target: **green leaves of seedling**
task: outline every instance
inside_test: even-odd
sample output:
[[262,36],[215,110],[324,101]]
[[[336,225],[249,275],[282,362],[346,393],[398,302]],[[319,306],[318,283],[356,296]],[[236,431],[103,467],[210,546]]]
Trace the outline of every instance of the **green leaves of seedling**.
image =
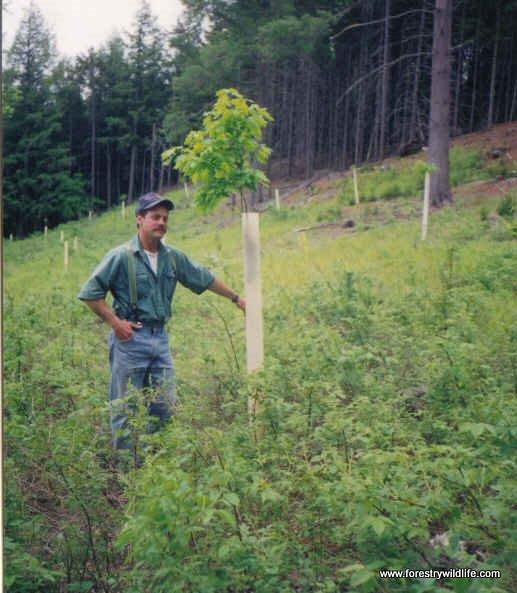
[[[219,202],[235,193],[240,193],[242,200],[244,190],[254,191],[261,185],[268,185],[268,178],[256,166],[267,162],[271,150],[260,141],[263,129],[272,119],[266,109],[245,98],[234,88],[222,89],[217,92],[217,99],[212,109],[204,114],[202,130],[190,132],[185,140],[183,147],[175,147],[162,152],[162,160],[167,163],[174,159],[175,167],[196,185],[195,204],[203,211],[213,210]],[[246,209],[244,200],[242,208]]]

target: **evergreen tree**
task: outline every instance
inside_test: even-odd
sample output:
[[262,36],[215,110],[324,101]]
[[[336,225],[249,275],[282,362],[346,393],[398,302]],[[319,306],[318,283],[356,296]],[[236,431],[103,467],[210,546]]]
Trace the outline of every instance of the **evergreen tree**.
[[50,70],[55,57],[55,46],[53,36],[37,7],[31,3],[22,20],[8,55],[10,73],[8,80],[17,93],[5,120],[4,167],[5,185],[5,232],[23,236],[37,228],[42,228],[45,221],[52,225],[78,215],[83,208],[84,189],[81,178],[70,173],[70,151],[62,139],[60,117],[50,85]]
[[102,99],[99,95],[98,83],[99,75],[99,55],[91,46],[86,55],[79,56],[77,60],[77,70],[83,94],[86,96],[86,100],[88,115],[88,151],[89,155],[88,162],[88,173],[90,196],[89,204],[90,210],[94,208],[97,201],[96,199],[97,181],[96,177],[97,153],[97,138],[98,114]]
[[134,198],[136,191],[144,192],[151,189],[150,184],[155,168],[160,165],[158,156],[159,152],[155,147],[156,135],[152,130],[161,125],[171,93],[171,62],[165,46],[165,36],[158,26],[147,1],[143,1],[137,13],[133,30],[129,36],[129,56],[131,91],[131,96],[128,106],[128,111],[130,118],[130,131],[127,143],[131,146],[128,198],[129,203]]
[[62,141],[66,144],[71,156],[70,163],[70,173],[80,173],[87,171],[89,154],[85,146],[85,140],[88,136],[89,132],[87,104],[83,95],[77,69],[73,61],[69,59],[61,59],[52,73],[51,80],[51,88],[55,101],[57,110],[60,114],[61,134]]
[[98,93],[101,99],[99,107],[99,127],[97,137],[101,153],[100,160],[100,179],[98,187],[99,193],[106,196],[106,207],[111,207],[114,198],[127,190],[127,183],[128,169],[126,165],[131,129],[127,111],[127,106],[131,99],[131,84],[129,78],[130,70],[126,57],[126,49],[122,37],[112,37],[99,53],[99,64]]

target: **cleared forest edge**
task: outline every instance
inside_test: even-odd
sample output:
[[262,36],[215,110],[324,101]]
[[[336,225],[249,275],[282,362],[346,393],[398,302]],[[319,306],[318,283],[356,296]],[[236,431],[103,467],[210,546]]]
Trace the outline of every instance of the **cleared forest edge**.
[[[495,125],[489,130],[467,134],[453,138],[450,146],[458,146],[481,152],[486,162],[500,159],[510,162],[515,168],[515,177],[517,177],[517,121]],[[324,170],[318,172],[309,180],[281,178],[272,184],[272,189],[278,188],[284,201],[288,204],[304,203],[309,199],[322,199],[333,197],[338,184],[344,177],[353,175],[350,169],[344,172]],[[498,194],[497,185],[501,180],[493,179],[482,182],[488,191],[487,195]],[[397,157],[391,157],[371,164],[377,166],[388,166],[401,160]],[[407,158],[426,161],[426,151],[420,151]],[[480,182],[475,182],[471,184],[465,184],[467,188],[476,187]],[[458,187],[453,189],[453,193],[458,194],[462,193],[462,188]]]
[[148,3],[142,1],[129,31],[114,36],[104,45],[67,60],[56,54],[52,29],[34,2],[27,9],[6,56],[4,106],[4,235],[23,238],[47,224],[49,228],[87,214],[88,210],[105,211],[124,200],[129,204],[140,194],[170,187],[177,179],[177,171],[161,162],[162,151],[183,143],[189,131],[199,129],[220,88],[234,87],[269,111],[274,118],[263,139],[274,153],[265,173],[273,180],[288,177],[311,179],[320,169],[341,169],[378,160],[389,154],[408,155],[430,141],[430,105],[442,104],[431,99],[432,79],[437,79],[442,68],[432,71],[433,38],[441,37],[433,26],[441,7],[453,4],[451,51],[441,54],[450,67],[451,131],[456,134],[515,119],[517,106],[515,25],[517,10],[513,2],[423,0],[412,4],[404,0],[346,2],[338,0],[264,2],[255,0],[248,2],[184,2],[185,14],[172,32],[161,27]]

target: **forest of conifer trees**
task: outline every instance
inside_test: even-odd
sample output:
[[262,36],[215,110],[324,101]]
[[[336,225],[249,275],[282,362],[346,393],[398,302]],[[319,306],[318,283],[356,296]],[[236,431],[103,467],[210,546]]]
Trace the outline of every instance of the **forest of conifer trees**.
[[[165,148],[182,143],[188,131],[200,124],[203,112],[211,105],[219,88],[233,86],[269,110],[274,118],[264,138],[273,150],[267,173],[273,179],[292,177],[310,178],[319,169],[343,170],[351,165],[379,160],[390,154],[406,154],[428,143],[434,0],[325,0],[309,2],[294,0],[269,1],[185,0],[183,17],[172,32],[161,29],[146,2],[142,2],[130,32],[71,60],[56,55],[54,36],[36,5],[31,5],[19,27],[4,66],[4,235],[24,236],[33,231],[84,215],[89,210],[104,210],[124,199],[130,202],[142,192],[162,189],[177,181],[173,167],[162,167],[160,155]],[[451,62],[451,134],[458,135],[514,119],[517,115],[517,1],[454,0],[453,7]]]

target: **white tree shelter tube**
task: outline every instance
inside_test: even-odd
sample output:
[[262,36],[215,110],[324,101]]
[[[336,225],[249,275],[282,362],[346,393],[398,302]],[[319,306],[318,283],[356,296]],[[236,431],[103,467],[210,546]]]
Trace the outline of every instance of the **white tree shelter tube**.
[[69,256],[68,241],[64,241],[64,267],[65,273],[68,269],[69,261]]
[[357,206],[360,202],[359,192],[357,171],[355,165],[352,167],[353,177],[354,193],[355,199],[355,203]]
[[[244,246],[244,274],[246,309],[246,360],[248,373],[262,369],[264,360],[263,345],[262,295],[261,290],[260,255],[259,214],[254,212],[242,213],[242,222]],[[249,401],[248,405],[250,413],[257,411],[253,401]]]
[[430,173],[426,171],[425,177],[424,188],[424,192],[423,211],[422,218],[421,241],[425,240],[427,236],[428,222],[429,211],[430,195]]

